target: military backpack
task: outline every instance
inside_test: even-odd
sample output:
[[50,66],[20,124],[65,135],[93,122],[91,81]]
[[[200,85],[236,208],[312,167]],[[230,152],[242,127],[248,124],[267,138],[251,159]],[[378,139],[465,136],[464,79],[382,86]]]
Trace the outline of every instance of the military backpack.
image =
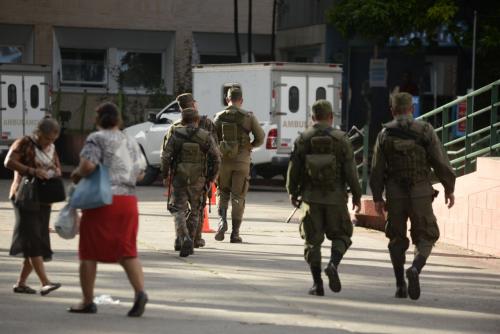
[[239,111],[233,112],[228,112],[226,111],[218,117],[221,122],[221,127],[222,137],[219,144],[221,153],[224,158],[234,158],[244,147],[248,147],[250,143],[249,131],[244,127],[244,123],[247,116],[245,113]]
[[175,166],[175,175],[176,179],[180,180],[187,185],[194,183],[201,177],[206,175],[206,168],[207,154],[209,147],[209,133],[198,128],[176,127],[173,134],[175,137],[175,152],[174,156]]

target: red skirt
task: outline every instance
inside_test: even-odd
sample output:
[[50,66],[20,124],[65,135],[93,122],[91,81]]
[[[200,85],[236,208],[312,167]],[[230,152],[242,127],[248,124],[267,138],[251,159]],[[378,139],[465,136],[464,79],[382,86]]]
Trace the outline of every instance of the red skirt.
[[138,208],[136,196],[124,195],[114,195],[112,204],[107,206],[93,209],[83,210],[80,226],[79,253],[80,260],[95,260],[95,261],[112,263],[124,258],[137,257],[137,247],[136,242],[138,230]]

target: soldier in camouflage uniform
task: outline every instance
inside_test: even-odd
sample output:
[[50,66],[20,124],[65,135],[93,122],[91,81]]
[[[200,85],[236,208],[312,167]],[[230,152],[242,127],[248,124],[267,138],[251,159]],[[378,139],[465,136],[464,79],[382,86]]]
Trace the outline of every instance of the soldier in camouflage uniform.
[[[177,99],[180,109],[191,108],[198,110],[198,107],[196,101],[191,93],[185,93],[178,96]],[[217,144],[217,135],[216,130],[214,124],[207,115],[202,115],[199,120],[198,127],[207,131],[211,134]],[[197,226],[197,228],[194,232],[192,237],[194,242],[194,248],[205,247],[205,241],[202,237],[203,217],[203,212],[201,212],[199,216],[200,218],[200,222]],[[178,120],[174,122],[167,132],[165,139],[174,128],[182,124],[182,119],[178,119]],[[180,238],[176,236],[174,247],[176,251],[180,251]],[[203,193],[205,200],[205,204],[207,199],[207,190]],[[200,210],[204,210],[201,207]]]
[[[399,93],[392,97],[391,110],[394,120],[386,124],[378,135],[373,156],[370,184],[377,211],[382,215],[384,208],[387,212],[386,236],[390,239],[388,246],[396,280],[396,298],[406,298],[408,294],[411,299],[418,299],[420,295],[419,275],[431,251],[434,244],[439,239],[439,230],[432,208],[432,202],[435,194],[431,184],[431,166],[439,180],[443,184],[445,191],[445,200],[450,209],[454,203],[454,195],[455,175],[440,141],[429,123],[413,119],[413,111],[412,96],[407,93]],[[412,265],[405,271],[408,282],[407,287],[404,276],[405,253],[409,246],[409,240],[407,236],[407,221],[409,217],[411,224],[411,229],[410,233],[412,241],[415,245],[415,255]],[[387,203],[383,198],[384,188]]]
[[[227,108],[216,115],[214,121],[219,141],[219,145],[222,156],[222,163],[217,185],[219,223],[215,239],[221,242],[224,238],[224,233],[228,230],[227,217],[227,212],[230,198],[232,207],[231,217],[232,221],[232,231],[230,239],[231,243],[242,243],[239,233],[245,206],[245,199],[249,184],[250,176],[250,160],[251,150],[263,144],[265,136],[264,132],[255,116],[250,112],[241,109],[243,100],[241,88],[231,87],[228,91],[226,100],[228,104]],[[249,134],[254,136],[252,142]]]
[[340,261],[351,244],[353,229],[347,206],[348,196],[346,186],[350,187],[352,194],[353,209],[359,210],[361,193],[351,145],[344,132],[332,128],[333,120],[332,106],[327,100],[317,100],[312,107],[312,116],[314,124],[296,139],[288,168],[287,183],[287,189],[293,206],[298,207],[302,204],[303,215],[300,227],[301,236],[305,240],[304,251],[305,260],[309,264],[314,283],[308,294],[320,296],[324,296],[323,282],[321,276],[321,246],[325,237],[332,241],[330,260],[326,268],[325,272],[329,279],[329,286],[332,291],[338,292],[342,289],[338,271]]
[[[182,110],[182,120],[181,124],[172,128],[165,140],[161,156],[161,167],[164,183],[173,185],[172,198],[172,203],[169,203],[169,210],[175,217],[176,232],[180,240],[180,256],[185,257],[193,253],[193,237],[200,221],[199,217],[200,209],[204,199],[203,194],[207,179],[214,182],[220,165],[220,153],[213,138],[209,132],[198,127],[199,116],[196,109],[187,108]],[[191,210],[189,215],[185,216],[189,206]],[[211,171],[206,167],[210,164],[212,166]]]

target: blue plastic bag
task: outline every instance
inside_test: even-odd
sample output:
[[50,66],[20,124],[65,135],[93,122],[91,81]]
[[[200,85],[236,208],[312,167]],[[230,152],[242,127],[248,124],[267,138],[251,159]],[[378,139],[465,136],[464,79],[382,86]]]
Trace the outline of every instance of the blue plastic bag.
[[73,208],[88,209],[96,208],[112,204],[112,194],[109,173],[108,168],[100,163],[90,175],[80,180],[75,189],[75,190],[70,199],[69,205]]

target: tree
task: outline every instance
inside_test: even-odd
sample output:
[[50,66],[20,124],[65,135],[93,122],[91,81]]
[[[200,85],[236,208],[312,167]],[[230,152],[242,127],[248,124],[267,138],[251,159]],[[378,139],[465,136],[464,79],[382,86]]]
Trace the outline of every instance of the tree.
[[236,50],[237,56],[240,63],[241,61],[241,52],[239,39],[238,24],[238,0],[234,0],[234,34]]

